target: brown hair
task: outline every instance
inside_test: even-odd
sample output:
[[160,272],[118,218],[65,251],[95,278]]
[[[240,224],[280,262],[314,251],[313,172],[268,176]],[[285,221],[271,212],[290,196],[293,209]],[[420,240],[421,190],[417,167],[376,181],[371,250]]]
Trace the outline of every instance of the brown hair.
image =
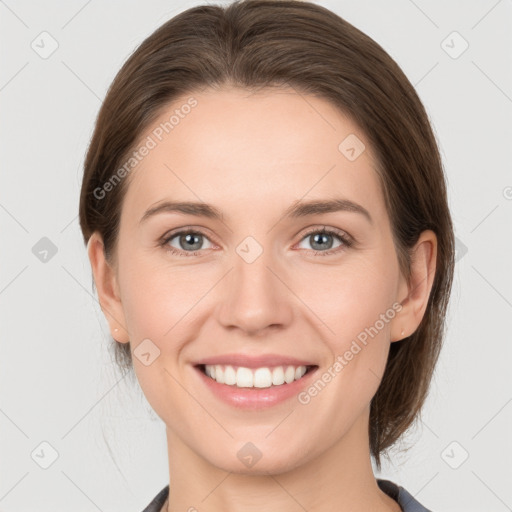
[[[326,99],[360,126],[370,142],[378,161],[378,173],[392,227],[395,247],[403,276],[410,277],[410,250],[423,230],[433,229],[438,239],[437,269],[425,314],[417,330],[406,339],[391,344],[386,369],[379,388],[371,402],[369,434],[371,453],[380,471],[380,455],[398,440],[421,413],[444,337],[445,319],[454,271],[454,238],[441,159],[426,111],[413,87],[394,60],[372,39],[326,8],[306,1],[290,0],[240,0],[225,6],[206,5],[190,8],[166,22],[145,40],[128,59],[113,81],[100,110],[85,162],[79,209],[80,226],[86,243],[95,230],[102,235],[107,259],[114,262],[121,207],[128,180],[124,179],[99,200],[95,191],[104,186],[126,159],[145,130],[172,100],[202,88],[232,85],[250,90],[268,87],[292,87],[297,91]],[[132,367],[130,344],[116,344],[116,361],[123,369]]]

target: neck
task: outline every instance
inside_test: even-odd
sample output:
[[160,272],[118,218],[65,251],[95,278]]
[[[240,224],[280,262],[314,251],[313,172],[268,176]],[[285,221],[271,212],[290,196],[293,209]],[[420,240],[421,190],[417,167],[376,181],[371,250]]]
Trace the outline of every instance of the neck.
[[[401,508],[395,501],[380,490],[374,476],[369,452],[368,427],[369,408],[336,443],[321,453],[308,455],[308,449],[313,452],[314,448],[305,447],[303,458],[283,470],[282,465],[276,470],[280,458],[276,455],[265,467],[257,462],[249,472],[240,473],[240,465],[233,464],[233,468],[221,469],[193,451],[173,432],[167,427],[167,436],[170,480],[168,504],[163,510],[169,511],[188,510],[199,510],[203,512],[248,512],[266,510],[278,510],[282,512],[296,512],[301,509],[310,512],[361,512],[369,510],[376,512],[400,512]],[[273,471],[272,462],[276,463]]]

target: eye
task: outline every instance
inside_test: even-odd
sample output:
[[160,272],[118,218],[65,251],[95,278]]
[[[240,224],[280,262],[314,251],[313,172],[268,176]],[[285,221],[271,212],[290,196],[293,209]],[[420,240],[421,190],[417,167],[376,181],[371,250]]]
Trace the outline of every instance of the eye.
[[[170,253],[182,256],[197,256],[199,251],[202,249],[207,249],[212,247],[203,247],[204,240],[210,240],[203,233],[190,230],[181,230],[183,231],[176,232],[167,236],[161,241],[161,245],[165,247]],[[174,241],[174,245],[170,242]]]
[[[313,248],[311,250],[315,251],[315,256],[325,256],[342,251],[352,245],[352,240],[347,235],[340,231],[332,228],[326,228],[325,225],[322,229],[314,228],[306,233],[305,237],[301,240],[305,240],[309,242]],[[333,245],[332,238],[337,238],[341,243],[333,249]]]
[[[212,244],[208,237],[203,233],[188,229],[175,232],[163,237],[159,244],[172,254],[180,256],[200,256],[202,250],[208,249],[212,249]],[[353,242],[349,236],[341,231],[333,228],[328,228],[324,226],[323,228],[314,228],[308,231],[301,241],[307,240],[312,246],[312,250],[315,256],[326,256],[340,252],[352,246]],[[340,243],[333,248],[332,238],[337,238]],[[205,239],[211,246],[204,247]]]

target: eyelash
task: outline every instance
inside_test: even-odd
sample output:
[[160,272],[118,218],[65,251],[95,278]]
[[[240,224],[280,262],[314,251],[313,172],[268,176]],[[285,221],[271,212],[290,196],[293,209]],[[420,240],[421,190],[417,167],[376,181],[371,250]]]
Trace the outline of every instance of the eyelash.
[[[328,256],[342,251],[352,246],[354,242],[351,238],[345,235],[340,231],[330,228],[325,227],[321,228],[313,228],[304,234],[300,241],[301,241],[313,234],[319,234],[332,235],[338,238],[342,243],[342,245],[336,248],[325,251],[319,251],[312,249],[307,251],[313,251],[315,256]],[[166,251],[174,255],[186,257],[195,256],[199,256],[203,250],[190,252],[191,251],[180,251],[168,245],[171,240],[180,235],[187,234],[199,235],[209,239],[205,234],[199,231],[189,229],[187,230],[182,230],[163,237],[163,239],[159,242],[159,246],[164,247]]]

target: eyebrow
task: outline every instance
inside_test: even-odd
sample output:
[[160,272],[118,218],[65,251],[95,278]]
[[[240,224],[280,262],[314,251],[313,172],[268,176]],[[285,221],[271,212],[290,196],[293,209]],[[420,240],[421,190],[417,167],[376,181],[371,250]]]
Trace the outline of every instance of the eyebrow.
[[[355,202],[345,199],[332,199],[326,200],[296,201],[284,211],[283,217],[294,218],[300,218],[312,215],[330,213],[341,211],[360,213],[373,225],[373,220],[367,209]],[[212,205],[200,202],[187,202],[165,201],[157,205],[148,209],[141,218],[140,224],[151,217],[161,213],[180,213],[213,219],[223,221],[223,215],[221,211]]]

